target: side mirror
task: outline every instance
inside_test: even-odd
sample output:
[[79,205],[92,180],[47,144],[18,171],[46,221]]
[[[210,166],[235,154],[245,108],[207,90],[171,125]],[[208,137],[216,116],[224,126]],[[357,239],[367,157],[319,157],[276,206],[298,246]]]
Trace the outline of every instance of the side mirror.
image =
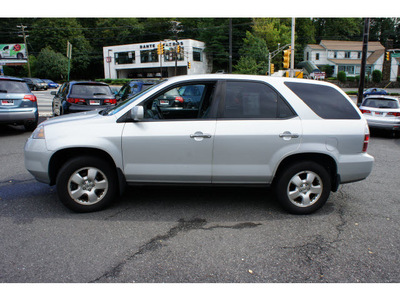
[[143,106],[136,106],[132,108],[131,113],[131,118],[135,121],[142,121],[144,117],[144,110]]
[[51,95],[56,95],[56,91],[51,91]]

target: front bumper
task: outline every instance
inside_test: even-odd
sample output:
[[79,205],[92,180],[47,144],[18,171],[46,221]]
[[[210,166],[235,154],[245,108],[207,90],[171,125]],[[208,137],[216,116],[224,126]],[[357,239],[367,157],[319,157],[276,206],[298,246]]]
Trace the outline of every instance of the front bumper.
[[36,180],[43,183],[50,184],[49,169],[49,162],[53,152],[47,150],[46,143],[45,139],[35,139],[29,138],[26,143],[24,149],[25,166],[28,171],[34,176]]

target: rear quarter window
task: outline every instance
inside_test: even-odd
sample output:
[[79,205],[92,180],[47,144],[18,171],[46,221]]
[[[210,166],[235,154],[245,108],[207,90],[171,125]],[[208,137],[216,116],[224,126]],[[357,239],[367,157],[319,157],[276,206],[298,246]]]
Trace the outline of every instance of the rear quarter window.
[[315,84],[292,82],[285,82],[285,85],[300,98],[320,117],[326,119],[360,119],[360,116],[356,110],[340,92],[333,87]]

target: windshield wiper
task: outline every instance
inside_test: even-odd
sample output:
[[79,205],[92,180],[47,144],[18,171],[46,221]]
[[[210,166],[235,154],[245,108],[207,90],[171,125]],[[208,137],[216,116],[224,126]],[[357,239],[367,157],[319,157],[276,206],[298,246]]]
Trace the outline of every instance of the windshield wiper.
[[99,113],[104,116],[105,115],[107,115],[109,111],[113,108],[115,107],[110,107],[108,108],[107,108],[103,110],[102,109]]

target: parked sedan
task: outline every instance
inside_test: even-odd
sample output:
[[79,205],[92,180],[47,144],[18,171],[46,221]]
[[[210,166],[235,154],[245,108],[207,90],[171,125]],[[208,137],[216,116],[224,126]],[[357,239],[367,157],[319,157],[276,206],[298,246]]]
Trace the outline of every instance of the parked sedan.
[[129,98],[142,91],[147,89],[156,83],[156,81],[143,81],[133,80],[123,85],[120,90],[116,93],[116,97],[117,101],[123,101]]
[[47,90],[48,86],[47,83],[40,79],[36,78],[23,78],[23,79],[28,85],[30,89],[35,91],[38,90]]
[[43,80],[46,84],[47,82],[48,88],[58,88],[59,86],[58,84],[51,80],[47,79],[43,79]]
[[399,101],[397,98],[386,96],[370,96],[365,99],[361,104],[360,109],[367,121],[370,128],[387,129],[387,130],[398,131],[400,130],[400,108]]
[[10,77],[0,76],[0,123],[5,124],[24,125],[25,129],[30,131],[36,128],[38,121],[38,112],[37,99],[35,95],[33,95],[26,82],[22,79]]
[[108,84],[98,82],[82,82],[74,81],[64,83],[57,92],[53,91],[50,93],[55,96],[52,103],[53,116],[58,116],[64,114],[87,111],[91,110],[108,108],[118,103]]

